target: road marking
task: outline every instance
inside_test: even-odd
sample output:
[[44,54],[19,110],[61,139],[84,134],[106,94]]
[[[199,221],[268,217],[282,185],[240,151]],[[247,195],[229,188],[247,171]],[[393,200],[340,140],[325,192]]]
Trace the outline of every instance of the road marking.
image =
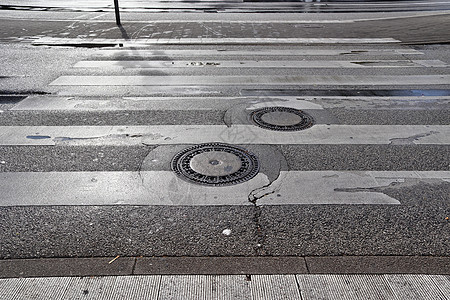
[[128,110],[227,110],[237,105],[243,105],[248,104],[250,108],[257,108],[269,106],[282,106],[300,109],[324,109],[321,105],[293,97],[203,97],[199,98],[167,97],[127,97],[112,99],[95,99],[91,98],[85,99],[77,99],[70,97],[34,96],[29,96],[10,109],[16,111],[25,111],[29,110],[38,111],[66,110],[87,111],[105,111]]
[[126,56],[159,56],[170,57],[174,56],[191,57],[224,56],[248,56],[252,57],[257,56],[322,56],[349,55],[423,55],[422,52],[412,49],[367,49],[363,48],[343,49],[323,49],[315,47],[304,47],[306,48],[291,50],[261,50],[255,49],[254,51],[236,50],[205,50],[201,49],[187,50],[170,49],[158,50],[127,49],[127,48],[119,50],[110,50],[104,49],[97,51],[93,54],[94,57],[101,56],[101,57]]
[[58,144],[71,145],[134,145],[145,144],[152,145],[191,144],[215,142],[221,142],[233,144],[412,144],[426,144],[445,145],[450,144],[450,125],[333,125],[317,124],[307,130],[292,132],[281,132],[268,130],[252,125],[234,125],[230,127],[223,125],[161,125],[139,126],[0,126],[0,145],[54,145]]
[[0,173],[0,188],[2,192],[0,206],[47,205],[194,205],[252,205],[248,198],[258,197],[258,204],[276,205],[295,204],[400,204],[399,201],[383,193],[383,189],[393,183],[415,184],[419,180],[450,181],[450,171],[392,171],[388,172],[370,171],[282,171],[278,179],[271,184],[265,174],[261,173],[249,181],[237,185],[224,187],[211,187],[193,184],[180,179],[172,171],[143,171],[139,172],[10,172]]
[[44,37],[32,42],[33,45],[64,45],[87,44],[91,43],[98,44],[121,44],[126,47],[131,46],[171,45],[194,45],[211,44],[218,45],[222,44],[226,45],[243,44],[247,45],[251,44],[255,45],[262,44],[387,44],[398,43],[401,41],[391,38],[367,38],[363,39],[355,38],[188,38],[172,39],[168,38],[154,39],[137,39],[133,40],[121,39],[103,39],[99,38],[95,39],[77,38],[58,38]]
[[[302,20],[296,20],[286,15],[282,21],[277,13],[272,14],[264,13],[264,20],[260,19],[254,19],[228,20],[226,24],[274,24],[331,24],[363,22],[369,21],[390,20],[407,19],[420,17],[448,15],[446,11],[411,11],[409,12],[385,12],[379,17],[375,17],[370,13],[359,13],[358,16],[363,15],[368,17],[343,20],[335,19],[327,14],[322,14],[328,19],[315,19],[317,15],[309,20],[305,19],[310,16],[306,14],[302,15]],[[111,15],[111,12],[105,13],[93,12],[83,15],[67,19],[47,18],[38,18],[34,15],[21,15],[15,16],[6,11],[0,11],[0,18],[3,20],[22,20],[37,21],[56,22],[75,21],[89,23],[109,23],[112,21],[106,17],[103,19],[93,19],[90,17],[92,14]],[[157,13],[160,19],[155,21],[154,17],[151,21],[145,20],[133,20],[133,23],[140,23],[149,24],[149,22],[158,24],[173,23],[194,23],[198,24],[223,22],[211,15],[205,17],[201,20],[192,18],[181,20],[170,19],[174,15],[170,13],[162,15]]]
[[268,85],[280,86],[289,85],[371,85],[387,85],[391,86],[400,85],[447,85],[450,81],[450,75],[405,75],[401,76],[61,76],[49,84],[55,86],[225,86]]
[[450,105],[450,96],[409,96],[387,97],[361,97],[321,96],[313,97],[279,96],[207,97],[126,97],[105,99],[101,97],[96,98],[47,96],[29,96],[8,110],[15,111],[47,111],[58,110],[81,111],[97,111],[169,110],[227,110],[238,105],[248,105],[248,109],[254,109],[271,106],[282,106],[300,109],[330,109],[335,108],[358,109],[440,109],[446,105]]
[[146,60],[134,61],[117,60],[109,61],[93,61],[89,60],[77,62],[74,66],[76,68],[102,68],[133,69],[158,68],[164,69],[167,68],[269,68],[273,69],[284,68],[380,68],[431,67],[446,67],[450,66],[439,60],[378,60],[338,61],[285,61],[269,61],[265,60],[257,61],[251,61],[247,60],[235,61],[202,60],[184,61],[150,61]]

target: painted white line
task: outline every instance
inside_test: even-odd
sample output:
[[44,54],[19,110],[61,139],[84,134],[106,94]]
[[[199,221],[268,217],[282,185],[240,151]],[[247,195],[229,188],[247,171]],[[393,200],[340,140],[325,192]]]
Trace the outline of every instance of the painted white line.
[[[297,20],[293,19],[288,15],[289,19],[284,16],[284,20],[280,20],[279,13],[264,13],[265,19],[251,19],[229,20],[225,23],[236,24],[317,24],[329,23],[331,24],[363,22],[368,21],[390,20],[405,19],[429,16],[435,16],[448,15],[449,13],[445,11],[411,11],[407,12],[387,12],[379,13],[380,17],[373,17],[375,13],[358,13],[358,16],[365,15],[368,17],[362,18],[341,20],[337,18],[333,19],[333,14],[323,14],[324,16],[318,16],[316,15],[309,20],[304,18],[311,17],[306,14],[302,14],[302,20]],[[89,23],[111,23],[111,20],[107,18],[103,19],[89,19],[92,14],[101,14],[98,12],[94,12],[68,19],[44,18],[37,18],[33,15],[25,15],[20,14],[16,16],[11,15],[10,12],[4,12],[0,11],[0,18],[3,20],[18,20],[41,21],[52,22],[73,21]],[[202,24],[206,23],[223,22],[211,15],[207,16],[209,19],[204,18],[201,20],[192,18],[183,20],[177,20],[173,19],[173,13],[167,13],[164,16],[158,13],[146,13],[150,20],[133,20],[133,23],[153,24],[170,23],[191,23]],[[162,19],[155,20],[155,15]],[[314,19],[325,17],[329,19]],[[105,15],[113,13],[109,12]],[[343,15],[341,12],[339,15]]]
[[263,174],[259,174],[250,181],[235,186],[223,187],[207,187],[186,182],[178,178],[172,171],[143,171],[139,172],[84,172],[12,173],[0,173],[0,187],[2,191],[1,206],[40,205],[120,205],[124,204],[137,205],[252,205],[246,197],[253,189],[269,184],[267,177]]
[[66,110],[87,111],[104,111],[127,110],[226,110],[241,104],[247,104],[253,108],[257,108],[269,106],[282,106],[300,109],[323,109],[323,107],[310,101],[299,100],[294,97],[232,97],[228,98],[222,97],[204,97],[200,98],[192,97],[188,98],[160,97],[126,97],[119,99],[75,99],[71,97],[29,96],[9,110],[22,111],[30,110],[37,111]]
[[159,50],[126,49],[114,50],[110,50],[104,49],[96,51],[93,55],[102,57],[127,56],[136,56],[140,57],[157,56],[171,57],[175,56],[188,57],[226,56],[248,56],[252,57],[257,56],[322,56],[349,55],[419,55],[423,55],[422,52],[412,49],[365,49],[361,48],[343,49],[323,49],[315,47],[304,47],[304,48],[292,50],[259,50],[257,49],[253,51],[237,50],[206,50],[202,49],[188,50],[169,49]]
[[438,60],[378,60],[338,61],[270,61],[266,60],[256,61],[243,60],[239,61],[198,60],[184,61],[159,61],[137,60],[129,61],[123,60],[101,61],[93,61],[80,61],[73,66],[76,68],[110,68],[121,69],[168,68],[269,68],[273,69],[282,68],[385,68],[426,67],[447,67],[450,65]]
[[413,184],[420,180],[450,181],[450,171],[431,171],[427,172],[415,171],[382,172],[368,171],[283,171],[278,179],[269,186],[264,188],[269,182],[265,174],[261,173],[249,181],[237,185],[225,187],[212,187],[193,184],[180,179],[172,171],[142,171],[138,172],[12,172],[0,173],[0,188],[2,192],[0,206],[65,205],[210,205],[252,205],[248,198],[268,194],[258,200],[258,204],[273,205],[296,204],[400,204],[399,201],[383,193],[382,189],[393,183]]
[[112,43],[121,44],[125,46],[138,46],[142,45],[169,44],[214,44],[218,45],[223,44],[381,44],[398,43],[401,41],[390,38],[368,38],[364,39],[354,38],[188,38],[172,39],[168,38],[158,39],[138,39],[134,40],[118,39],[95,39],[77,38],[73,39],[65,38],[55,38],[45,37],[40,39],[33,41],[32,45],[69,45],[85,43],[105,43],[109,44]]
[[431,172],[413,171],[384,171],[380,172],[376,171],[310,171],[285,171],[280,173],[280,177],[268,187],[263,188],[254,192],[252,196],[257,198],[266,195],[258,200],[258,204],[265,205],[310,204],[400,204],[400,202],[383,193],[382,189],[387,187],[393,183],[402,184],[409,186],[416,184],[419,180],[429,180],[431,179],[450,182],[450,171],[444,171],[440,172],[436,171]]
[[445,85],[450,83],[450,75],[406,75],[404,76],[62,76],[53,81],[50,85],[57,86],[225,86],[266,85],[282,86],[287,85],[387,85],[391,86],[400,85]]
[[59,110],[82,111],[106,111],[129,110],[227,110],[237,105],[248,104],[248,109],[254,109],[271,106],[281,106],[303,109],[344,108],[351,109],[440,109],[446,105],[450,105],[450,96],[411,96],[389,97],[341,97],[337,96],[323,97],[270,96],[234,97],[153,97],[93,98],[83,98],[48,96],[28,96],[9,110],[16,111],[46,111]]
[[166,125],[144,126],[0,126],[0,145],[54,145],[58,144],[77,145],[138,145],[143,143],[148,145],[195,144],[199,143],[220,142],[235,144],[391,144],[427,144],[446,145],[450,144],[450,125],[332,125],[318,124],[306,130],[293,132],[281,132],[268,130],[252,125],[234,125],[230,127],[223,125]]

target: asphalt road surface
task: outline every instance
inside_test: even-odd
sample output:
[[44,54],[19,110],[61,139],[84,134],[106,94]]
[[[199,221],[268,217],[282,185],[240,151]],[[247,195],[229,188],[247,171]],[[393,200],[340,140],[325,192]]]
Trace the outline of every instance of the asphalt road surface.
[[[447,1],[354,3],[325,1],[288,3],[301,13],[313,7],[330,14],[260,14],[256,13],[212,15],[194,12],[173,20],[177,14],[141,14],[142,2],[130,4],[130,12],[123,15],[123,27],[116,27],[111,11],[92,12],[93,2],[79,4],[89,15],[68,3],[61,11],[30,9],[29,2],[7,1],[1,7],[0,135],[0,257],[4,263],[12,259],[114,257],[250,257],[421,257],[435,259],[434,270],[448,270],[450,199],[450,88]],[[278,131],[258,126],[257,111],[264,122],[284,126],[309,120],[303,131]],[[244,172],[248,176],[223,186],[193,183],[196,179],[214,183],[232,178]],[[209,151],[183,155],[188,148],[204,144],[213,145]],[[283,11],[287,3],[257,3],[258,7]],[[230,10],[249,10],[251,2],[229,2]],[[184,2],[151,2],[171,9],[186,7]],[[365,14],[371,7],[389,7],[389,13]],[[334,13],[352,8],[361,14]],[[181,177],[182,172],[193,174],[194,180]],[[225,147],[230,146],[240,150],[239,155]],[[176,157],[186,159],[177,164]],[[276,111],[283,106],[288,112]]]

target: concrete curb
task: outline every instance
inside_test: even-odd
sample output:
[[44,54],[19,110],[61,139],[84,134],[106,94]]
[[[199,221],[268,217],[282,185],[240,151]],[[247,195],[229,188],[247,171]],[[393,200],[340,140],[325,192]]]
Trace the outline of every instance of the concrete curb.
[[423,274],[450,275],[450,257],[413,256],[331,256],[329,257],[135,257],[68,258],[16,259],[0,260],[0,278],[33,277],[89,276],[151,275],[235,275],[244,274],[248,275],[299,274]]

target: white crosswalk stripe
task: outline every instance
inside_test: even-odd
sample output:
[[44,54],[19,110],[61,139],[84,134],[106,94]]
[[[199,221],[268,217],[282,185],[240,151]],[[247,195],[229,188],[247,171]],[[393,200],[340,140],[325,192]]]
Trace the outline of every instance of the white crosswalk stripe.
[[144,126],[7,126],[0,128],[1,145],[56,145],[60,144],[93,145],[112,145],[116,144],[127,145],[143,144],[150,145],[165,145],[219,142],[242,144],[386,144],[422,144],[445,145],[450,144],[450,125],[332,125],[318,124],[307,130],[302,131],[284,132],[271,131],[252,125],[234,125],[230,127],[223,125],[166,125]]
[[[249,200],[258,199],[263,195],[268,195],[258,203],[264,205],[309,204],[400,204],[399,201],[383,193],[383,189],[394,183],[402,183],[406,185],[410,182],[439,180],[450,182],[450,171],[394,171],[390,172],[362,171],[345,172],[341,171],[281,171],[278,179],[266,188],[261,188],[271,183],[265,175],[260,174],[249,181],[233,186],[213,188],[189,183],[179,179],[172,171],[142,171],[140,172],[48,172],[44,173],[20,172],[0,174],[2,197],[1,206],[54,205],[211,205],[252,205]],[[303,195],[300,199],[299,194]]]
[[82,61],[77,63],[74,67],[81,68],[119,68],[123,69],[138,68],[175,68],[198,67],[234,68],[361,68],[384,67],[388,68],[409,67],[449,67],[444,62],[437,60],[414,60],[410,61],[388,60],[374,60],[370,61],[295,61],[215,61],[211,62],[207,61],[174,61],[170,62],[166,61]]

